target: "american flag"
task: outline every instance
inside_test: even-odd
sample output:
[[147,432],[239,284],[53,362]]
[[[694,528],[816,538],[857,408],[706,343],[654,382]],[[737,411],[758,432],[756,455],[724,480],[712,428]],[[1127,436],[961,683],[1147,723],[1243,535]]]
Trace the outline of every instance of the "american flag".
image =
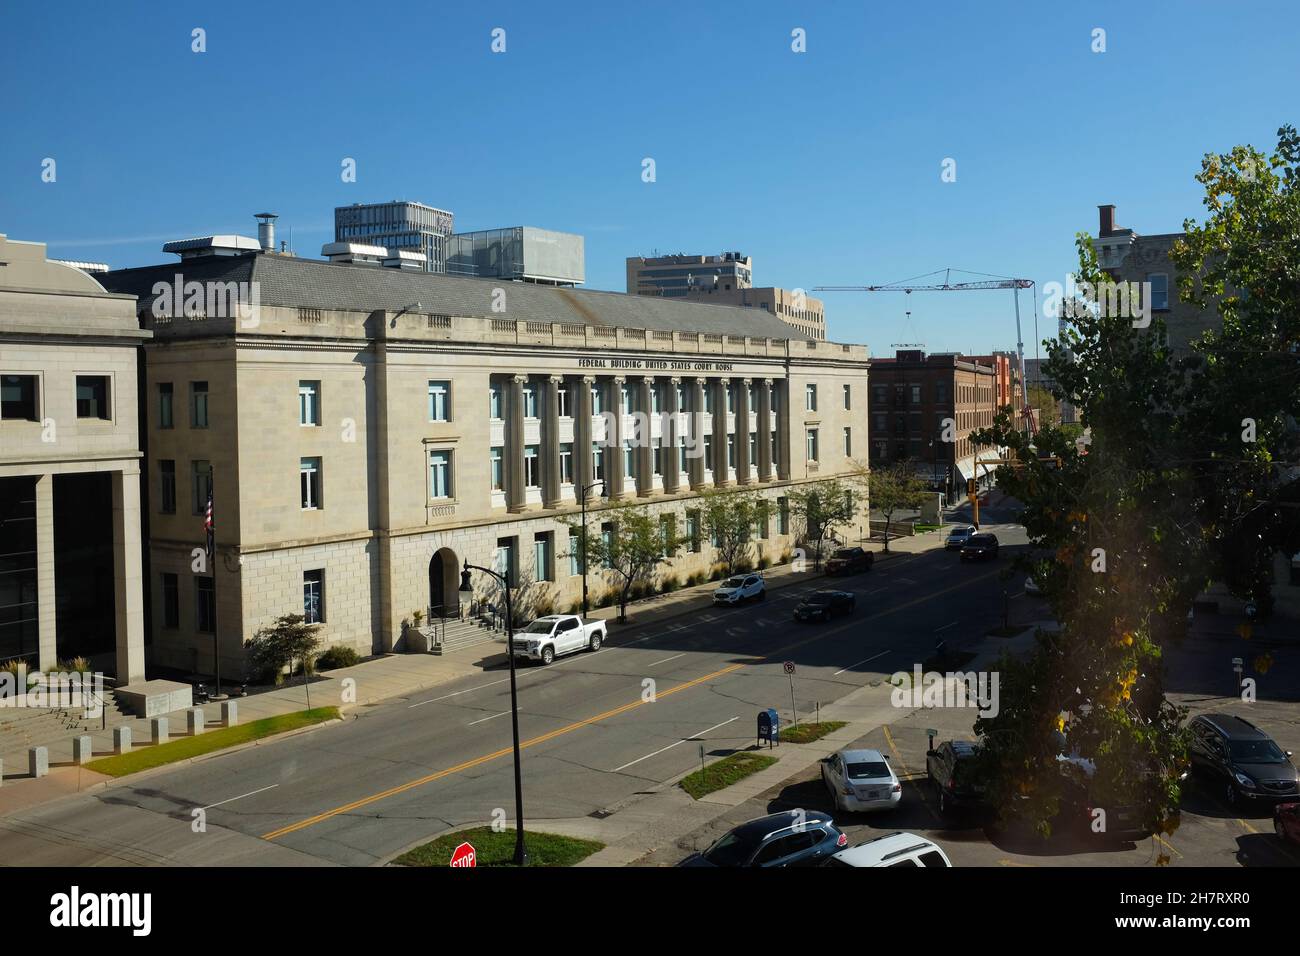
[[204,527],[206,538],[206,552],[208,557],[211,558],[214,550],[214,534],[213,503],[212,494],[210,489],[207,501],[204,522]]

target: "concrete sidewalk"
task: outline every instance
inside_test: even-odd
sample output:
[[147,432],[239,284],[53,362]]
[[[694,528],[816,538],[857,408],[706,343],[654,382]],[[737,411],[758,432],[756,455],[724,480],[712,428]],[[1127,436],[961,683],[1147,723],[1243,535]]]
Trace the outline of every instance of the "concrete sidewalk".
[[[315,676],[306,687],[300,679],[279,687],[235,699],[240,724],[306,709],[309,695],[312,707],[338,706],[345,714],[352,708],[413,694],[504,664],[502,639],[488,641],[441,656],[429,654],[391,654]],[[29,776],[27,747],[0,753],[4,774],[0,794],[0,815],[103,782],[103,776],[83,769],[73,762],[73,739],[81,734],[67,733],[39,742],[49,750],[50,776],[37,780]],[[630,603],[628,623],[616,624],[617,606],[594,610],[591,617],[610,621],[609,642],[611,647],[640,636],[675,618],[700,613],[711,607],[715,581]],[[149,720],[122,715],[110,720],[105,728],[82,732],[91,737],[95,757],[113,754],[113,728],[129,725],[135,748],[152,745]],[[877,565],[908,559],[943,546],[940,534],[932,533],[890,541],[891,551],[883,554],[879,542],[864,542],[864,546],[875,553]],[[763,571],[770,591],[819,579],[810,566],[799,572],[788,564]],[[187,736],[184,712],[168,714],[170,739]],[[219,703],[204,706],[207,729],[221,727]]]

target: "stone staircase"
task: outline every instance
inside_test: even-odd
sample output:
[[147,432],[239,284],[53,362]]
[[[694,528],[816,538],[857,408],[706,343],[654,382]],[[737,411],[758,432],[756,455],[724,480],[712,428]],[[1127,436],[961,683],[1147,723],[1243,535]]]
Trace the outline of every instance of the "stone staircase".
[[103,716],[87,717],[81,707],[62,708],[0,707],[0,753],[11,752],[35,746],[46,746],[106,727],[112,727],[131,720],[132,716],[119,706],[112,691],[106,688]]
[[440,648],[434,653],[446,653],[494,641],[501,636],[501,632],[491,629],[487,623],[476,618],[465,617],[460,619],[446,619],[441,622],[443,640]]

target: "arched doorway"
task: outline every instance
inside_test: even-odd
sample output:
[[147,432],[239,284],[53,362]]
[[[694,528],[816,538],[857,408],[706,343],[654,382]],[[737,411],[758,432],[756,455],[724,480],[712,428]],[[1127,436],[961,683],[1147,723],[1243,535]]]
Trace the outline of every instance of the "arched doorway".
[[435,552],[430,561],[429,568],[429,599],[430,614],[443,617],[454,617],[458,615],[459,601],[459,564],[456,554],[452,549],[444,547]]

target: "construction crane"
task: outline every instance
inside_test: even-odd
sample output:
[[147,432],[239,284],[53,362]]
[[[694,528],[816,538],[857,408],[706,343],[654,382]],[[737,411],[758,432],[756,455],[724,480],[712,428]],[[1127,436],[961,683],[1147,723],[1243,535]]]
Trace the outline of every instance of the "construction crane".
[[[911,278],[885,284],[860,286],[817,286],[813,291],[903,292],[909,295],[913,292],[944,291],[970,291],[1008,289],[1013,290],[1017,335],[1017,357],[1021,382],[1022,416],[1026,430],[1032,437],[1037,431],[1033,411],[1028,399],[1018,294],[1020,289],[1032,288],[1035,284],[1031,279],[1005,277],[948,268]],[[984,277],[980,280],[952,282],[952,273]],[[940,275],[944,276],[942,282],[922,282]]]

